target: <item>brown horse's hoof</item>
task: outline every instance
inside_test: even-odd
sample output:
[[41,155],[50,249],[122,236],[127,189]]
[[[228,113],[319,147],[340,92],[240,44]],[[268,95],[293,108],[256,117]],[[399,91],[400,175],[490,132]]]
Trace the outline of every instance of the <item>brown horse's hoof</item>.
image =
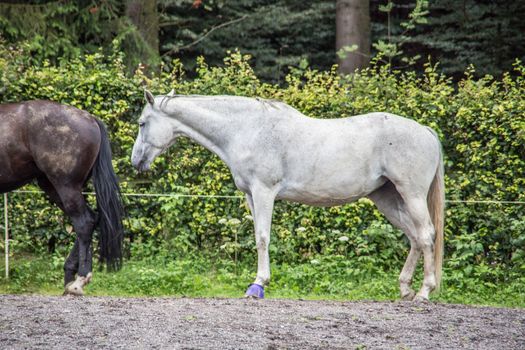
[[65,296],[69,295],[76,296],[83,296],[84,293],[82,288],[81,288],[77,285],[76,281],[75,281],[66,285],[65,288],[63,295]]
[[92,273],[88,273],[88,275],[84,277],[82,276],[77,276],[76,280],[67,284],[65,287],[64,293],[63,295],[83,296],[84,293],[83,288],[91,281],[92,277]]

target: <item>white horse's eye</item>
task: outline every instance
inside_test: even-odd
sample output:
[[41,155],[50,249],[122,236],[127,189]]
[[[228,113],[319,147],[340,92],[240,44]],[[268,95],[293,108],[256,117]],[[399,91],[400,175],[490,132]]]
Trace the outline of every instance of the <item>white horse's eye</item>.
[[146,123],[142,121],[140,122],[139,123],[139,127],[143,127],[145,124]]

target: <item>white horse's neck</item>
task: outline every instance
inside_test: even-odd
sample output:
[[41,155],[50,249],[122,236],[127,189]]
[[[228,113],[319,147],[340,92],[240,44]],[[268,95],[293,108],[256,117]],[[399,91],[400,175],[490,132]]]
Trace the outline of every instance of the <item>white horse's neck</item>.
[[243,109],[238,103],[248,105],[245,101],[239,101],[239,99],[227,97],[175,97],[163,102],[161,108],[171,119],[171,121],[176,131],[176,136],[181,135],[188,137],[219,156],[224,161],[228,163],[229,159],[227,150],[229,141],[235,136],[235,130],[238,129],[238,123],[241,119],[241,113],[246,112],[246,108]]

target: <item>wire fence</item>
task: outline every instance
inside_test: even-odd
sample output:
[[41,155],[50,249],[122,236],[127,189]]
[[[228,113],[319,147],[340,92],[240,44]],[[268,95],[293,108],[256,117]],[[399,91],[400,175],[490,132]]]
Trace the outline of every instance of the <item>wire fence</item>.
[[[227,199],[243,200],[245,196],[237,195],[202,195],[173,193],[136,193],[129,192],[125,193],[121,193],[122,196],[127,197],[154,197],[161,198],[159,197],[172,198],[195,198],[208,199],[212,198]],[[9,277],[9,226],[8,203],[8,194],[4,192],[4,209],[3,207],[4,215],[4,221],[3,228],[4,226],[5,270],[5,276],[7,280]],[[485,204],[492,205],[490,204],[511,205],[525,205],[525,201],[492,200],[446,200],[446,203],[451,204]],[[44,194],[44,191],[30,190],[18,190],[12,192],[19,194]],[[95,195],[95,192],[82,192],[86,195]]]
[[[186,198],[213,198],[240,199],[244,199],[245,197],[241,195],[198,195],[192,194],[170,193],[139,193],[127,192],[125,193],[121,193],[122,196],[133,197],[164,197],[168,198],[172,197],[179,198],[177,197]],[[525,205],[525,201],[494,200],[445,200],[446,203],[453,204],[457,204],[461,203],[468,204],[508,204]],[[30,194],[44,194],[44,191],[34,190],[16,190],[11,193]],[[95,195],[95,192],[81,192],[85,195]],[[3,194],[6,196],[8,194]]]
[[[222,198],[239,199],[243,199],[245,196],[233,195],[193,195],[189,194],[169,193],[121,193],[122,196],[137,197],[173,197],[202,198]],[[37,194],[43,194],[43,191],[36,191],[18,190],[12,192],[16,193]],[[85,195],[95,195],[95,192],[81,192]]]

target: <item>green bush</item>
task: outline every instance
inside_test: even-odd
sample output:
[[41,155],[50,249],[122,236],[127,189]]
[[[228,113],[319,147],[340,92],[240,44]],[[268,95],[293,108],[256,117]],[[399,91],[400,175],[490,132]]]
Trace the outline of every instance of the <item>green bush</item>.
[[[280,99],[308,115],[317,118],[337,118],[375,111],[385,111],[412,118],[434,128],[441,137],[444,149],[447,199],[452,201],[447,206],[445,268],[450,271],[450,282],[457,286],[463,277],[474,276],[489,283],[525,275],[525,224],[524,205],[489,203],[457,203],[458,200],[486,200],[525,201],[525,67],[518,62],[515,71],[498,80],[488,76],[478,80],[474,79],[471,68],[457,86],[439,72],[437,66],[428,65],[423,75],[396,72],[377,64],[347,79],[341,78],[336,71],[294,70],[286,78],[285,87],[262,83],[254,74],[247,56],[232,52],[221,67],[209,67],[202,58],[197,61],[196,79],[184,79],[184,68],[176,61],[173,70],[149,77],[139,70],[132,76],[127,75],[119,52],[107,57],[100,53],[37,68],[24,64],[23,53],[3,46],[0,57],[1,103],[39,98],[58,101],[86,110],[104,121],[109,127],[114,153],[114,165],[121,180],[123,193],[167,193],[242,196],[235,188],[229,171],[217,157],[191,141],[181,140],[154,163],[152,171],[146,174],[135,174],[129,159],[137,129],[136,120],[144,103],[142,87],[147,87],[159,95],[174,88],[179,94],[229,94]],[[277,203],[273,219],[271,253],[273,263],[282,264],[328,261],[345,273],[351,273],[347,260],[360,272],[400,270],[409,246],[402,233],[392,227],[374,208],[370,201],[364,199],[348,205],[323,209],[282,202]],[[128,239],[143,243],[141,248],[132,250],[133,254],[147,257],[160,252],[171,258],[201,256],[255,266],[255,248],[251,218],[244,201],[236,198],[158,197],[126,197]],[[72,244],[68,224],[57,209],[48,205],[43,196],[19,193],[10,195],[12,231],[21,248],[42,249],[51,238],[61,244]]]

